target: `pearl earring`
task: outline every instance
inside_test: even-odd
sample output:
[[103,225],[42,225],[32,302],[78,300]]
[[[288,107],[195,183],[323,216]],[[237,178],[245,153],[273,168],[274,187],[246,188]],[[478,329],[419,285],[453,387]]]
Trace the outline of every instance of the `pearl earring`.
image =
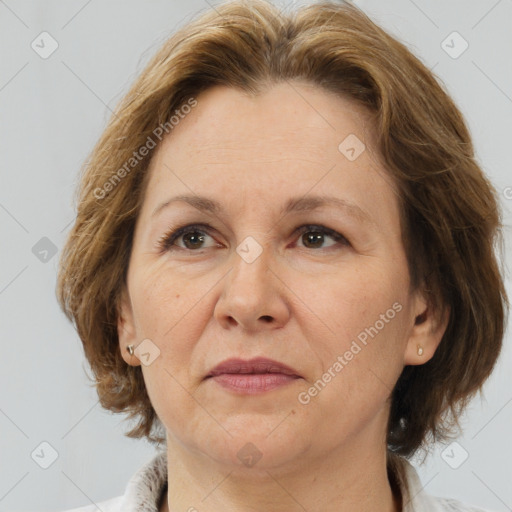
[[420,356],[424,355],[423,354],[423,347],[422,347],[419,345],[418,344],[417,353]]

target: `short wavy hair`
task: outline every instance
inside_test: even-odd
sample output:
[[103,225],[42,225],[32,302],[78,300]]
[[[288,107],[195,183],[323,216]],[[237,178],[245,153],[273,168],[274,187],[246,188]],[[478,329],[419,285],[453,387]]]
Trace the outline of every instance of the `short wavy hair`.
[[[363,11],[348,3],[320,2],[286,13],[264,0],[238,1],[224,3],[192,20],[166,40],[119,103],[83,169],[77,195],[77,216],[61,255],[57,289],[58,301],[69,319],[74,322],[92,370],[101,405],[112,412],[126,412],[139,423],[125,435],[134,438],[146,437],[151,443],[162,443],[162,425],[147,395],[141,368],[127,365],[120,354],[117,330],[120,297],[125,285],[135,223],[144,197],[148,165],[155,150],[147,143],[158,126],[170,126],[177,110],[210,86],[223,85],[255,95],[275,83],[298,79],[353,100],[371,113],[377,136],[377,149],[399,192],[401,230],[413,290],[421,287],[437,315],[448,307],[451,314],[445,333],[432,359],[423,365],[405,366],[392,392],[387,435],[388,454],[410,456],[429,441],[448,439],[459,426],[460,414],[491,373],[501,350],[508,304],[497,253],[502,226],[496,191],[477,163],[470,134],[463,117],[439,79],[404,45],[373,22]],[[125,166],[144,145],[145,156]]]

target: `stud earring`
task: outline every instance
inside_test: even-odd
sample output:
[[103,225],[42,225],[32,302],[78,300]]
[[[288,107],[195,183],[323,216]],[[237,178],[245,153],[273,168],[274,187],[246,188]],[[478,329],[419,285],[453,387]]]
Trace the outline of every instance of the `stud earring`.
[[418,344],[417,353],[420,356],[424,355],[423,354],[423,347],[422,347],[419,345]]
[[134,346],[132,345],[127,345],[127,347],[126,348],[129,353],[129,354],[133,356],[134,354]]

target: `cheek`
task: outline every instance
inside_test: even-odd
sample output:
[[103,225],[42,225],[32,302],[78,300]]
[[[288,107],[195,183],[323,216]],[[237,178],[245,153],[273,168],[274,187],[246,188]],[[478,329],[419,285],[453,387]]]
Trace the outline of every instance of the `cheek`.
[[396,302],[400,302],[403,297],[403,288],[400,280],[376,261],[366,262],[331,276],[323,280],[322,293],[315,296],[315,304],[310,306],[319,312],[322,319],[330,326],[332,331],[342,338],[352,338],[369,326],[374,324]]
[[331,379],[337,383],[331,387],[344,395],[356,392],[361,396],[367,394],[369,388],[381,395],[379,389],[385,394],[389,391],[388,386],[393,386],[396,375],[401,371],[405,338],[405,334],[403,317],[406,310],[405,280],[388,268],[368,265],[360,271],[341,273],[324,284],[325,295],[316,297],[316,303],[311,305],[311,310],[318,311],[322,322],[329,327],[328,337],[320,340],[314,350],[321,360],[323,371],[330,373],[324,378],[329,379],[329,375],[344,376]]
[[183,283],[175,279],[145,272],[132,281],[133,291],[132,301],[137,325],[137,332],[139,339],[150,338],[161,352],[151,365],[142,368],[145,383],[151,403],[166,426],[178,431],[190,428],[196,405],[190,394],[191,384],[189,372],[195,341],[203,329],[201,323],[199,298],[190,283]]
[[142,334],[150,338],[154,337],[157,341],[170,336],[173,331],[178,328],[187,315],[192,310],[197,300],[193,283],[176,277],[175,275],[153,265],[148,265],[144,267],[139,267],[139,271],[132,276],[131,287],[131,294],[134,311],[138,326]]
[[[131,293],[137,333],[140,340],[147,338],[154,342],[161,352],[158,358],[147,370],[147,377],[152,380],[166,382],[173,376],[187,389],[193,384],[195,376],[190,370],[197,344],[201,338],[212,315],[212,307],[207,293],[216,282],[205,277],[195,280],[164,269],[156,269],[149,267],[133,276]],[[177,393],[181,390],[176,388]]]

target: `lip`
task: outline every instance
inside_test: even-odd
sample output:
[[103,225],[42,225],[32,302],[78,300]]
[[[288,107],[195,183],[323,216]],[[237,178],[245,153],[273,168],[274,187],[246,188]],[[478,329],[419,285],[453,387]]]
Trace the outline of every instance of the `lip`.
[[297,371],[285,364],[267,358],[260,357],[247,360],[231,358],[222,362],[213,369],[204,379],[210,379],[225,388],[238,394],[257,394],[265,392],[281,387],[301,378]]
[[291,376],[300,377],[297,371],[287,365],[274,360],[262,357],[259,357],[247,360],[236,358],[231,358],[220,363],[207,375],[207,378],[223,374],[281,374]]

